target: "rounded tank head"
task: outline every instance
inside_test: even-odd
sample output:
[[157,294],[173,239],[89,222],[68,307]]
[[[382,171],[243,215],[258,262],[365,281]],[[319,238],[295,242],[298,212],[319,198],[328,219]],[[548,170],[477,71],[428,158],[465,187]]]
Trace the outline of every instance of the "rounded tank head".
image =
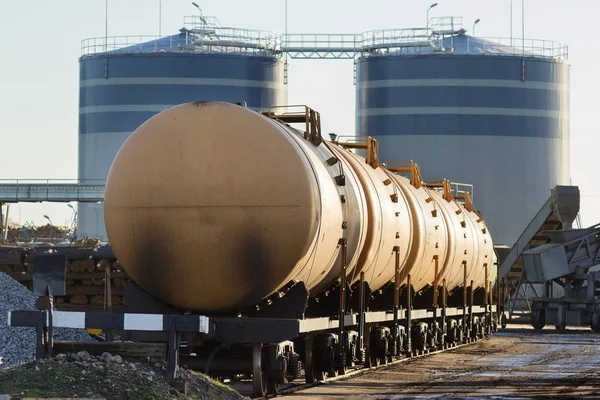
[[232,104],[211,102],[186,104],[169,109],[153,117],[136,130],[123,145],[113,163],[107,180],[105,198],[105,221],[110,241],[116,255],[131,278],[143,289],[161,301],[182,309],[200,311],[233,311],[252,306],[288,282],[297,263],[306,254],[316,233],[319,208],[319,195],[305,160],[281,125],[253,111]]

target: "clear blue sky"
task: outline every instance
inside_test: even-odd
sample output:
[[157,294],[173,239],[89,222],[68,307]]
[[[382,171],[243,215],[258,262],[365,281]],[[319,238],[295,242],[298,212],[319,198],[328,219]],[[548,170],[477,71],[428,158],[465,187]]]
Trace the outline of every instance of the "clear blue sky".
[[[3,151],[0,160],[0,179],[21,178],[77,178],[78,84],[78,61],[81,39],[104,35],[104,0],[76,0],[32,1],[0,0],[0,147]],[[582,217],[586,225],[600,221],[600,187],[596,187],[598,165],[594,162],[600,144],[596,105],[600,86],[598,80],[597,17],[600,13],[600,3],[596,0],[526,0],[525,37],[561,41],[570,45],[571,82],[571,179],[582,189]],[[289,0],[289,33],[356,33],[374,29],[425,26],[425,10],[432,0]],[[352,61],[311,61],[293,60],[290,65],[289,82],[289,102],[299,104],[308,104],[321,112],[325,132],[354,133],[354,87],[352,83]],[[206,15],[216,15],[223,25],[278,31],[284,31],[284,0],[197,0]],[[510,0],[437,0],[439,4],[429,16],[462,16],[468,31],[475,19],[480,18],[476,36],[506,37],[510,35]],[[158,0],[109,0],[109,35],[150,35],[158,33]],[[13,218],[41,223],[43,214],[48,214],[55,223],[64,223],[72,214],[65,204],[23,205],[12,210]],[[183,16],[196,13],[189,0],[162,0],[162,34],[176,33],[182,25]],[[514,0],[514,36],[521,36],[521,1]]]

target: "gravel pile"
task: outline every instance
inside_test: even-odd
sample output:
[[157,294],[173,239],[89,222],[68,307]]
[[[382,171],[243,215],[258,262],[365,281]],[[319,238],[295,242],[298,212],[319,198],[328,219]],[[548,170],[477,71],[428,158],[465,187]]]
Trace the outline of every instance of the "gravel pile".
[[[20,364],[31,360],[35,358],[35,336],[33,328],[8,327],[8,312],[14,310],[35,310],[35,305],[36,296],[25,287],[5,274],[0,271],[0,369],[13,365]],[[79,330],[60,328],[55,328],[55,339],[60,340],[83,341],[94,340],[83,330]]]
[[[125,360],[121,356],[108,353],[94,356],[84,351],[75,353],[59,354],[54,358],[27,363],[11,368],[0,370],[0,400],[7,394],[19,398],[92,398],[136,400],[145,399],[192,399],[250,400],[234,390],[201,374],[180,368],[177,380],[170,380],[165,377],[166,366],[165,362],[155,363],[141,362],[137,360]],[[182,392],[184,384],[187,384],[187,395]]]

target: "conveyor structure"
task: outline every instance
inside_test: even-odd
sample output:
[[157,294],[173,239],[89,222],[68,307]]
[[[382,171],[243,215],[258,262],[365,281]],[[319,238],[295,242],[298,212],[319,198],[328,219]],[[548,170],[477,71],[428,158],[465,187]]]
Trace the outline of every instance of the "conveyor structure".
[[[553,324],[559,329],[564,329],[567,325],[584,326],[590,326],[594,332],[600,332],[600,282],[596,274],[600,268],[600,224],[584,229],[563,230],[545,233],[551,242],[526,251],[522,254],[524,271],[529,282],[543,284],[543,295],[532,299],[532,323],[535,329],[541,329],[547,324]],[[557,285],[564,290],[564,295],[555,296],[554,290]]]
[[527,309],[531,311],[529,295],[539,296],[538,286],[529,280],[527,273],[523,273],[523,252],[533,249],[550,242],[552,231],[570,229],[578,214],[580,199],[579,188],[575,186],[557,186],[551,190],[551,194],[514,244],[500,265],[498,275],[499,279],[501,304],[505,304],[511,319],[519,300],[523,300]]
[[[13,203],[28,202],[32,203],[43,202],[73,202],[98,203],[103,202],[104,198],[105,180],[5,180],[0,182],[0,242],[6,241],[7,237],[8,215],[9,205]],[[6,204],[6,209],[1,208]]]

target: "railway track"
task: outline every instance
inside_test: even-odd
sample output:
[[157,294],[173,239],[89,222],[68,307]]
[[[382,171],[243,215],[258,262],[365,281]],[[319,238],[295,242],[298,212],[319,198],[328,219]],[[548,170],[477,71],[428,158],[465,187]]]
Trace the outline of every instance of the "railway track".
[[[309,383],[302,382],[305,376],[301,376],[297,381],[281,386],[278,390],[276,394],[271,394],[265,397],[270,398],[278,396],[286,396],[316,386],[350,379],[367,374],[419,358],[425,357],[441,353],[445,351],[460,348],[485,339],[489,336],[487,334],[485,337],[467,341],[463,343],[450,345],[438,350],[420,352],[409,357],[407,356],[393,357],[393,360],[381,365],[368,367],[356,367],[349,369],[345,374],[326,378],[320,381]],[[228,383],[228,385],[235,389],[243,395],[249,396],[253,400],[266,398],[264,397],[254,396],[252,392],[252,382],[239,382]]]
[[[266,395],[267,399],[279,395],[285,396],[316,386],[342,380],[350,379],[395,365],[419,358],[441,353],[445,351],[467,346],[485,339],[490,335],[486,335],[480,338],[469,338],[461,343],[444,344],[443,348],[418,351],[414,351],[411,356],[392,356],[388,362],[375,366],[360,366],[348,367],[344,375],[337,374],[311,383],[306,383],[304,373],[292,382],[278,386],[275,394]],[[70,342],[57,342],[55,346],[55,351],[64,353],[84,350],[92,354],[99,354],[105,351],[114,354],[119,354],[126,358],[145,356],[163,359],[166,352],[166,345],[155,343],[126,343],[118,342],[80,343],[71,348]],[[266,398],[259,396],[255,396],[253,392],[253,383],[251,377],[245,377],[237,380],[227,379],[223,382],[241,394],[256,399]]]

